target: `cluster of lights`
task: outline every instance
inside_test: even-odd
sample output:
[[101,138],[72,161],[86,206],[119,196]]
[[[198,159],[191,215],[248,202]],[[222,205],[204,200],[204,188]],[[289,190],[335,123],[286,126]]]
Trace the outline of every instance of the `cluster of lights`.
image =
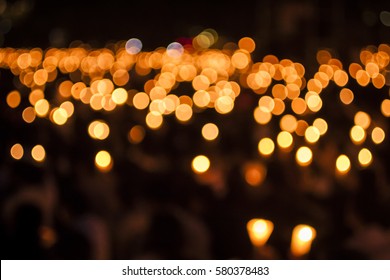
[[[76,103],[87,106],[92,110],[111,113],[123,106],[128,106],[144,113],[144,123],[130,127],[127,136],[130,143],[137,144],[142,142],[148,129],[159,130],[170,116],[183,124],[189,123],[197,115],[209,109],[223,115],[233,111],[236,100],[243,90],[252,92],[259,100],[253,112],[253,119],[260,126],[265,126],[275,119],[281,129],[274,134],[265,135],[259,139],[258,150],[261,160],[247,164],[243,169],[245,179],[250,186],[260,186],[266,175],[266,166],[261,162],[274,155],[276,148],[283,152],[293,152],[297,165],[308,166],[313,162],[314,156],[313,148],[327,132],[329,127],[326,119],[318,117],[311,121],[324,105],[324,90],[332,83],[339,89],[337,102],[344,106],[351,106],[356,94],[346,86],[354,80],[361,87],[371,85],[379,90],[390,85],[390,45],[382,44],[375,48],[370,47],[360,52],[360,63],[351,63],[347,68],[327,50],[318,50],[316,58],[320,66],[311,79],[305,77],[305,67],[300,63],[267,54],[261,62],[252,61],[252,54],[256,46],[253,38],[245,37],[234,43],[226,43],[222,49],[212,49],[213,45],[218,41],[218,34],[212,29],[206,29],[192,39],[192,44],[173,43],[150,52],[142,51],[142,42],[136,38],[114,44],[110,48],[90,49],[82,46],[68,49],[20,49],[6,48],[0,49],[0,67],[9,69],[17,79],[14,83],[16,88],[7,94],[6,101],[9,107],[16,110],[23,104],[28,105],[20,110],[21,118],[27,123],[33,123],[37,118],[46,119],[58,126],[65,126],[72,120]],[[350,129],[349,134],[352,144],[361,147],[356,155],[340,154],[335,161],[335,171],[343,176],[351,169],[351,157],[355,157],[361,168],[369,166],[373,161],[373,154],[366,144],[369,138],[374,145],[384,142],[386,127],[381,127],[368,112],[358,111],[354,117],[354,124]],[[110,138],[110,124],[104,120],[92,120],[85,130],[91,138],[100,141]],[[109,171],[113,165],[113,160],[108,150],[96,153],[95,164],[100,171]],[[200,132],[205,141],[214,141],[219,138],[219,129],[216,123],[204,123]],[[192,160],[192,169],[196,174],[208,172],[211,160],[205,155],[198,155]],[[390,117],[390,99],[385,97],[378,109],[385,118]],[[10,150],[11,157],[18,160],[23,157],[23,147],[16,143]],[[32,157],[37,161],[43,161],[45,157],[44,147],[32,149]],[[135,89],[130,86],[142,80],[143,89]],[[190,84],[193,91],[182,90],[181,84]],[[69,79],[58,79],[65,76]]]

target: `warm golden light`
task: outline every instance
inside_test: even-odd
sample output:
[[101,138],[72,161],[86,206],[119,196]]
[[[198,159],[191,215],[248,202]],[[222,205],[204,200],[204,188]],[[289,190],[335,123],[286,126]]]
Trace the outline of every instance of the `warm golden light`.
[[59,125],[63,125],[67,122],[68,118],[68,115],[66,110],[62,108],[55,108],[52,117],[55,124]]
[[42,99],[36,102],[34,107],[36,114],[40,117],[45,117],[47,114],[49,110],[49,103],[46,99]]
[[313,125],[313,126],[317,128],[320,134],[320,135],[324,135],[327,131],[328,130],[328,126],[327,122],[323,119],[322,118],[318,118],[314,120]]
[[381,104],[381,110],[382,114],[386,117],[390,117],[390,99],[384,99]]
[[336,168],[339,174],[344,174],[348,173],[351,167],[351,163],[348,157],[347,156],[342,154],[342,155],[339,156],[336,161]]
[[290,148],[293,142],[293,139],[292,134],[287,131],[282,131],[278,134],[277,139],[277,143],[279,147],[283,149],[287,149]]
[[95,139],[102,140],[106,139],[109,135],[110,130],[109,127],[104,121],[100,120],[96,120],[92,122],[91,122],[89,126],[88,127],[88,134],[89,134],[91,138]]
[[160,112],[152,111],[148,113],[146,117],[146,123],[149,128],[153,129],[157,129],[161,126],[163,122],[163,118]]
[[24,154],[24,150],[22,145],[18,143],[15,144],[11,147],[10,152],[11,155],[14,159],[19,160],[22,158]]
[[297,126],[297,120],[295,116],[288,114],[287,114],[283,116],[280,121],[280,126],[281,130],[284,130],[289,132],[292,133],[296,130]]
[[372,131],[371,136],[372,140],[375,144],[379,144],[383,142],[385,138],[385,133],[383,129],[379,127],[375,127]]
[[266,112],[260,109],[260,107],[256,107],[253,114],[254,118],[256,122],[263,125],[268,124],[272,117],[272,115],[270,112]]
[[336,70],[333,77],[336,84],[341,87],[345,86],[348,82],[348,74],[343,70]]
[[116,88],[112,93],[112,99],[116,104],[121,105],[125,103],[127,101],[128,95],[127,91],[123,88]]
[[352,91],[351,90],[347,88],[344,88],[340,91],[339,96],[340,100],[346,105],[347,105],[351,104],[354,99],[354,95]]
[[111,170],[113,163],[111,156],[108,151],[102,150],[98,152],[95,157],[95,166],[101,171],[106,172],[110,170]]
[[357,144],[357,145],[362,143],[365,141],[366,137],[366,133],[364,129],[360,126],[356,125],[352,127],[350,131],[350,137],[353,143]]
[[202,135],[206,140],[210,141],[214,140],[218,137],[219,131],[218,127],[215,124],[211,123],[206,123],[202,128]]
[[196,106],[203,108],[208,106],[211,100],[210,95],[207,91],[203,90],[198,90],[200,91],[196,91],[193,96],[193,100]]
[[310,148],[306,147],[307,146],[303,146],[299,148],[296,153],[296,159],[297,163],[301,166],[308,166],[312,162],[313,154]]
[[218,113],[222,114],[226,114],[232,111],[234,107],[234,102],[230,96],[222,96],[218,98],[217,99],[215,102],[215,108]]
[[14,108],[18,107],[21,101],[21,96],[19,92],[15,90],[9,93],[6,98],[6,101],[9,107]]
[[266,156],[270,156],[274,151],[275,145],[272,139],[268,138],[264,138],[260,140],[258,144],[258,151],[259,151],[261,155]]
[[291,252],[293,256],[298,258],[302,257],[310,252],[312,241],[315,239],[316,235],[316,230],[312,227],[308,225],[306,225],[300,224],[302,225],[297,225],[293,230],[291,242]]
[[370,125],[371,123],[371,119],[369,115],[366,112],[360,111],[356,113],[354,117],[354,121],[355,125],[362,127],[363,129],[367,129]]
[[44,147],[41,145],[37,145],[33,147],[31,151],[31,154],[34,160],[38,162],[41,162],[45,160],[46,154]]
[[309,143],[315,143],[319,140],[320,136],[320,132],[317,127],[313,126],[309,126],[305,131],[305,140]]
[[33,107],[28,107],[23,110],[22,115],[23,120],[27,123],[31,123],[35,120],[36,116],[36,113]]
[[252,53],[255,49],[255,43],[253,39],[249,37],[244,37],[240,39],[238,43],[239,48],[245,50],[250,53]]
[[363,167],[369,166],[372,162],[373,159],[372,154],[367,148],[364,148],[359,151],[358,158],[360,165]]
[[186,122],[190,120],[193,114],[192,107],[187,104],[179,104],[181,105],[177,106],[175,113],[176,118],[180,121],[182,122]]
[[144,92],[139,92],[135,94],[133,98],[133,103],[134,107],[138,109],[138,110],[142,110],[148,107],[149,103],[150,100],[148,95]]
[[195,157],[192,162],[192,168],[195,173],[203,173],[207,171],[209,169],[210,165],[210,161],[206,156],[202,155],[199,155]]
[[268,240],[273,231],[274,227],[273,223],[271,221],[263,219],[251,219],[247,224],[247,229],[250,240],[253,246],[258,247],[264,246]]

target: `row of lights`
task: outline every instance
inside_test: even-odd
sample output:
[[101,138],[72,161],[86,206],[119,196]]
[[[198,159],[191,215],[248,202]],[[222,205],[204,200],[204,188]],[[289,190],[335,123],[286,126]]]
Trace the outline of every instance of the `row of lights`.
[[[311,248],[312,241],[316,238],[316,231],[313,227],[304,224],[300,224],[294,227],[291,240],[290,251],[294,258],[301,258],[308,254]],[[258,218],[250,220],[247,224],[247,229],[249,237],[251,242],[254,247],[260,250],[265,246],[272,233],[274,229],[274,225],[271,221],[264,219],[256,219]]]
[[[251,54],[256,48],[253,38],[244,37],[237,43],[227,43],[222,50],[209,49],[218,39],[218,34],[213,29],[206,29],[193,39],[189,46],[175,42],[151,52],[142,52],[142,42],[135,38],[116,44],[114,49],[88,50],[81,47],[70,49],[49,49],[44,53],[39,49],[26,50],[0,49],[0,66],[9,68],[22,85],[32,89],[27,98],[30,104],[22,112],[22,118],[27,123],[32,123],[37,118],[47,118],[56,125],[66,125],[74,113],[74,102],[79,101],[94,110],[111,112],[120,106],[127,105],[138,110],[146,110],[145,123],[148,128],[154,130],[161,128],[167,115],[174,115],[179,123],[188,123],[195,114],[211,108],[220,114],[230,113],[234,108],[234,101],[240,94],[242,88],[250,89],[259,96],[258,103],[253,113],[254,120],[261,126],[266,125],[274,118],[278,116],[280,130],[275,137],[267,136],[258,141],[258,151],[262,158],[270,157],[274,152],[276,145],[284,152],[291,152],[294,148],[294,140],[301,136],[307,144],[295,148],[295,158],[298,165],[309,166],[313,159],[313,146],[328,132],[328,122],[322,118],[317,118],[310,124],[303,118],[321,111],[323,104],[321,94],[331,81],[341,88],[339,98],[343,105],[348,106],[354,101],[354,93],[346,85],[352,77],[362,88],[371,83],[376,88],[381,89],[387,84],[390,47],[384,43],[375,49],[371,47],[360,52],[360,63],[353,63],[345,70],[341,61],[333,57],[329,51],[319,50],[316,57],[320,66],[312,79],[306,79],[304,65],[287,59],[280,60],[274,55],[266,55],[261,63],[252,61]],[[370,132],[373,144],[381,144],[385,138],[385,130],[372,122],[368,112],[358,111],[354,118],[354,125],[349,132],[352,144],[362,145]],[[90,137],[96,140],[106,140],[110,134],[110,125],[103,120],[94,120],[88,126],[87,130]],[[145,82],[143,91],[124,89],[130,80],[129,71],[134,68],[139,77],[145,77],[153,70],[160,70],[154,77]],[[65,80],[58,85],[55,98],[50,102],[45,96],[45,87],[56,80],[59,72],[70,75],[70,80]],[[141,125],[136,125],[129,130],[128,138],[131,143],[137,144],[143,141],[147,130]],[[219,129],[215,123],[207,123],[202,127],[201,134],[206,141],[213,141],[218,137]],[[211,161],[204,155],[193,159],[192,168],[195,173],[207,172]],[[343,175],[349,171],[351,163],[347,155],[340,154],[335,161],[336,171]],[[362,147],[356,157],[361,167],[369,166],[374,158],[368,147]],[[22,94],[16,89],[7,94],[6,102],[12,108],[17,108],[22,103]],[[190,82],[194,90],[192,95],[176,95],[174,90],[183,82]],[[386,98],[381,103],[380,109],[384,117],[390,117],[390,99]],[[259,164],[248,167],[248,174],[265,174]],[[99,170],[109,170],[112,166],[112,159],[110,155],[109,164],[100,166]],[[289,106],[293,113],[286,113]],[[81,75],[74,75],[79,71]]]

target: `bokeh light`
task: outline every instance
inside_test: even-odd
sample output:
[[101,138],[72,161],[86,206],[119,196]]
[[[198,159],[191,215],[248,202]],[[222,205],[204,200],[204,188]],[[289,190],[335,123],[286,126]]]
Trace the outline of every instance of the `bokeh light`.
[[336,161],[336,169],[339,174],[344,174],[348,173],[351,167],[351,163],[349,158],[345,155],[343,154],[339,156]]
[[207,156],[201,155],[197,155],[192,161],[192,168],[195,173],[203,173],[207,171],[209,169],[210,165],[210,161]]
[[297,150],[295,158],[296,158],[297,163],[301,166],[307,166],[311,164],[313,156],[311,149],[305,146],[302,146]]
[[210,141],[214,140],[218,137],[219,131],[218,127],[213,123],[206,123],[202,128],[202,135],[206,140]]
[[266,156],[266,157],[271,155],[274,151],[275,145],[272,139],[268,138],[264,138],[260,140],[258,144],[258,151],[259,151],[261,155]]
[[111,157],[110,153],[104,150],[102,150],[98,152],[95,157],[95,165],[100,171],[105,172],[110,171],[113,165],[112,157]]
[[44,161],[46,156],[46,152],[43,146],[41,145],[37,145],[33,147],[31,151],[31,155],[34,160],[38,162],[42,162]]
[[11,147],[10,152],[11,155],[14,159],[19,160],[22,158],[24,154],[24,150],[22,145],[18,143],[15,144]]

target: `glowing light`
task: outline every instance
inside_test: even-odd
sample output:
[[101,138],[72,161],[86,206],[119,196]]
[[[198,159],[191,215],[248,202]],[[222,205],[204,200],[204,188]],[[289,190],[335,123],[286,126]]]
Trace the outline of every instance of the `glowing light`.
[[98,152],[95,157],[95,165],[100,171],[105,172],[110,171],[113,165],[113,163],[112,158],[109,152],[105,151],[106,150],[102,150]]
[[172,42],[174,43],[170,43],[167,48],[167,55],[173,58],[177,58],[183,55],[184,49],[183,47],[180,43],[176,42]]
[[320,136],[320,133],[317,127],[313,126],[309,126],[305,131],[305,140],[309,143],[315,143],[319,140]]
[[128,95],[127,91],[123,88],[116,88],[112,93],[112,99],[116,104],[121,105],[125,103],[127,101]]
[[142,110],[148,107],[149,103],[150,100],[148,95],[144,92],[139,92],[135,94],[133,98],[133,104],[136,109],[141,110]]
[[272,93],[273,97],[278,98],[282,100],[283,100],[287,97],[288,93],[288,89],[282,84],[275,84],[272,89]]
[[218,113],[222,114],[226,114],[232,111],[234,107],[234,102],[230,96],[222,96],[218,98],[217,99],[215,102],[215,108]]
[[246,163],[243,169],[245,181],[252,187],[256,187],[260,186],[263,182],[266,176],[267,171],[265,166],[263,164],[256,162],[252,162],[254,163]]
[[308,166],[312,162],[313,154],[310,148],[306,147],[307,146],[303,146],[299,148],[296,153],[296,159],[297,163],[301,166]]
[[260,107],[256,107],[253,114],[254,118],[256,122],[263,125],[268,124],[272,117],[272,115],[270,112],[266,112],[260,109]]
[[268,113],[272,112],[273,108],[274,110],[275,104],[274,99],[268,96],[262,96],[259,100],[258,104],[261,111]]
[[274,229],[274,226],[272,222],[268,220],[262,219],[251,219],[247,224],[247,229],[252,245],[256,247],[260,247],[265,245]]
[[318,112],[322,107],[322,100],[318,94],[315,93],[310,95],[307,98],[307,105],[312,112]]
[[345,155],[343,154],[339,156],[336,161],[336,168],[339,174],[344,174],[348,173],[351,167],[351,164],[349,158]]
[[218,137],[219,131],[218,127],[215,124],[211,123],[206,123],[202,128],[202,135],[206,140],[210,141],[214,140]]
[[11,147],[10,152],[11,155],[14,159],[19,160],[22,158],[24,154],[24,150],[22,145],[18,143],[15,144]]
[[358,144],[360,144],[364,142],[366,138],[366,133],[364,129],[360,126],[356,125],[352,127],[350,131],[350,137],[353,143]]
[[372,153],[366,148],[362,148],[364,149],[361,149],[358,155],[358,159],[361,166],[364,167],[369,166],[372,162],[373,158],[372,157]]
[[43,85],[47,82],[48,78],[48,74],[46,70],[44,69],[40,69],[35,72],[33,77],[35,84],[37,84],[39,86]]
[[248,55],[240,51],[238,51],[234,53],[231,59],[233,66],[238,69],[243,69],[248,65],[249,61]]
[[334,75],[333,77],[335,82],[338,86],[343,87],[348,83],[348,74],[343,70],[339,70],[341,69],[334,71]]
[[39,117],[43,117],[46,116],[49,110],[49,102],[45,99],[41,99],[36,102],[34,108],[36,113]]
[[38,162],[43,162],[45,160],[46,154],[44,147],[41,145],[37,145],[33,147],[31,151],[31,154],[34,160]]
[[285,110],[285,104],[282,99],[275,98],[274,100],[274,104],[275,104],[273,109],[272,112],[273,115],[279,115],[283,114],[283,113]]
[[379,144],[383,142],[385,138],[385,133],[383,129],[379,127],[375,127],[372,131],[371,136],[372,140],[375,144]]
[[142,126],[138,125],[136,125],[131,128],[128,135],[129,142],[133,144],[138,144],[143,141],[143,140],[145,136],[145,130]]
[[191,106],[190,106],[187,104],[179,104],[181,105],[177,106],[175,113],[176,118],[180,121],[182,122],[186,122],[190,120],[192,116],[193,112]]
[[346,105],[347,105],[351,104],[354,99],[354,95],[352,91],[351,90],[347,88],[343,88],[340,92],[339,96],[341,101]]
[[292,134],[286,131],[282,131],[278,134],[277,139],[277,143],[279,147],[283,149],[287,149],[290,148],[293,142],[293,139]]
[[360,86],[364,87],[368,85],[370,81],[370,77],[368,73],[364,70],[358,70],[356,74],[356,79],[357,81]]
[[207,90],[210,85],[210,82],[207,76],[203,75],[199,75],[195,77],[192,82],[193,88],[196,90]]
[[312,242],[316,236],[316,231],[313,227],[306,225],[300,224],[302,225],[297,225],[293,230],[291,244],[291,252],[293,256],[297,257],[301,257],[309,253],[311,246]]
[[6,98],[6,101],[9,107],[14,108],[18,107],[21,101],[21,97],[19,92],[15,90],[9,93]]
[[309,126],[307,122],[303,120],[299,120],[297,123],[297,124],[296,128],[295,133],[300,136],[304,136],[306,131],[306,130]]
[[295,113],[299,115],[303,114],[306,110],[307,106],[305,100],[299,97],[294,99],[293,100],[291,104],[292,109],[294,112]]
[[149,128],[154,129],[159,129],[163,122],[163,118],[161,114],[162,113],[160,113],[156,111],[152,111],[148,113],[146,117],[146,123]]
[[196,106],[200,107],[201,108],[207,107],[209,105],[210,101],[211,100],[210,95],[207,91],[201,90],[197,91],[196,91],[193,96],[193,100]]
[[258,149],[261,155],[266,156],[270,156],[274,151],[275,145],[272,139],[268,138],[264,138],[260,140],[258,144]]
[[384,99],[381,104],[381,110],[382,114],[386,117],[390,117],[390,99]]
[[53,121],[58,125],[62,125],[66,123],[68,118],[68,115],[66,110],[62,108],[58,108],[54,110],[53,115]]
[[361,126],[363,129],[367,129],[370,125],[371,124],[371,120],[370,116],[366,113],[362,111],[360,111],[356,113],[354,117],[354,121],[355,125]]
[[91,122],[89,126],[88,127],[88,133],[92,139],[103,140],[107,138],[109,135],[110,131],[109,127],[104,121],[100,120],[96,120],[92,122]]
[[244,37],[240,39],[238,43],[239,48],[245,50],[250,53],[252,53],[255,49],[256,46],[254,40],[252,38],[248,37]]
[[136,38],[132,38],[128,40],[125,45],[125,48],[128,53],[132,55],[138,54],[141,50],[143,45],[142,46],[142,42],[138,39]]
[[288,114],[287,114],[283,116],[280,121],[280,126],[281,130],[287,131],[291,133],[295,131],[297,127],[297,120],[295,116]]
[[199,155],[195,157],[192,162],[192,168],[195,173],[203,173],[207,171],[209,169],[210,165],[210,161],[206,156],[202,155]]
[[27,123],[31,123],[35,120],[36,116],[36,115],[35,111],[33,107],[28,107],[23,110],[22,115],[23,120]]
[[69,118],[73,115],[74,111],[74,107],[73,103],[69,101],[67,101],[63,102],[60,106],[60,108],[64,109],[66,111],[67,117],[68,118]]
[[320,134],[320,135],[324,135],[327,131],[328,130],[328,126],[327,122],[323,119],[322,118],[318,118],[314,120],[313,125],[313,126],[317,128]]

